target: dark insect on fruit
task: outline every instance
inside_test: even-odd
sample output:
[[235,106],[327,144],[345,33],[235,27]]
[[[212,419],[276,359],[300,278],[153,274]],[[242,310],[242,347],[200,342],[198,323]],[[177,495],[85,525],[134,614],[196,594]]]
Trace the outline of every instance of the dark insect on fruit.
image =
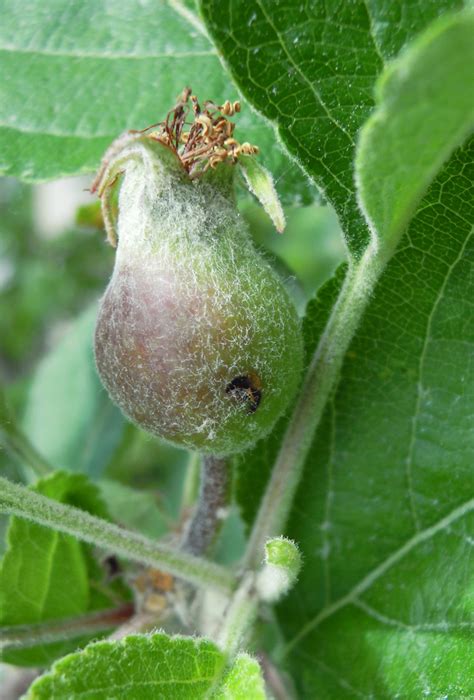
[[260,403],[262,396],[261,383],[259,377],[253,373],[248,374],[235,377],[226,387],[226,393],[236,397],[239,400],[248,402],[248,413],[254,413],[257,409]]

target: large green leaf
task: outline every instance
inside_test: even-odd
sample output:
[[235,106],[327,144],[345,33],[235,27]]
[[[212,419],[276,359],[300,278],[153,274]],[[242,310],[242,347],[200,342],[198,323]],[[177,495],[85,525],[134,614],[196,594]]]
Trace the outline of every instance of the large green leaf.
[[356,134],[373,107],[373,85],[387,58],[392,57],[404,43],[445,10],[462,7],[461,0],[429,0],[425,2],[385,2],[381,0],[361,0],[325,2],[315,0],[305,3],[283,0],[276,3],[272,0],[201,0],[202,12],[209,30],[224,58],[234,79],[246,98],[275,125],[282,141],[318,185],[336,209],[352,251],[358,253],[368,241],[368,230],[358,207],[353,184]]
[[430,692],[433,697],[470,697],[474,692],[471,640],[474,513],[474,433],[471,422],[474,409],[473,319],[474,259],[472,178],[474,143],[454,156],[427,193],[402,245],[390,262],[347,355],[336,396],[329,406],[314,442],[287,532],[300,544],[306,560],[298,584],[280,614],[288,638],[287,659],[307,698],[318,689],[318,697],[335,699],[362,696],[416,698]]
[[[102,594],[97,594],[91,580],[99,582],[106,572],[100,572],[89,548],[70,536],[62,534],[17,517],[11,517],[7,536],[8,548],[1,562],[0,575],[0,625],[5,626],[32,624],[80,615],[90,610],[114,606],[113,601]],[[98,491],[83,475],[57,472],[35,483],[34,490],[62,502],[77,506],[102,517],[108,516]],[[54,659],[78,647],[81,641],[76,638],[72,641],[40,644],[26,649],[4,651],[3,659],[11,663],[44,667]]]
[[[191,10],[183,9],[181,2],[144,2],[110,3],[105,0],[88,0],[76,3],[65,0],[54,0],[46,5],[40,0],[29,2],[27,11],[14,0],[1,0],[0,69],[3,77],[0,98],[0,171],[29,180],[47,179],[96,169],[106,148],[114,138],[126,129],[140,129],[163,119],[184,87],[189,84],[200,98],[221,102],[238,98],[200,22]],[[243,113],[238,119],[241,140],[258,144],[262,150],[262,160],[277,177],[283,194],[308,196],[309,187],[299,168],[274,146],[273,129],[243,104]]]
[[164,634],[131,635],[118,642],[99,642],[88,646],[85,651],[67,656],[55,664],[50,672],[34,682],[26,696],[26,700],[76,700],[86,697],[92,700],[101,700],[106,697],[112,697],[116,699],[135,698],[142,700],[199,700],[212,697],[216,700],[266,700],[258,662],[245,655],[239,656],[226,673],[227,656],[210,641],[183,637],[169,637]]
[[60,343],[47,354],[36,370],[30,389],[24,417],[24,429],[34,446],[57,468],[84,472],[95,478],[102,472],[121,439],[124,426],[124,420],[121,413],[111,402],[101,384],[96,371],[93,355],[92,342],[97,308],[95,303],[77,319]]

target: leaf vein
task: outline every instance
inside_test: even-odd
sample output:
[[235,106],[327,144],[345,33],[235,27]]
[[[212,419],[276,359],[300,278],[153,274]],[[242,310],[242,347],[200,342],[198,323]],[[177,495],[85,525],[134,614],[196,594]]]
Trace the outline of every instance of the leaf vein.
[[425,336],[422,349],[420,355],[418,366],[417,393],[415,407],[411,421],[411,430],[407,454],[405,462],[410,508],[414,524],[416,531],[419,531],[421,526],[415,503],[415,497],[413,488],[413,459],[416,441],[421,404],[423,393],[423,376],[428,347],[430,341],[432,337],[432,330],[433,320],[439,305],[444,296],[447,285],[453,272],[459,263],[463,258],[466,248],[474,232],[474,227],[472,227],[463,244],[454,262],[450,265],[442,283],[427,320]]
[[327,619],[346,606],[353,603],[361,594],[370,589],[372,585],[392,567],[400,561],[414,549],[448,527],[453,523],[474,510],[474,498],[471,498],[453,510],[441,519],[426,529],[419,531],[402,546],[391,554],[354,586],[350,592],[336,601],[331,605],[324,608],[295,635],[288,643],[282,652],[282,656],[286,656],[300,641]]

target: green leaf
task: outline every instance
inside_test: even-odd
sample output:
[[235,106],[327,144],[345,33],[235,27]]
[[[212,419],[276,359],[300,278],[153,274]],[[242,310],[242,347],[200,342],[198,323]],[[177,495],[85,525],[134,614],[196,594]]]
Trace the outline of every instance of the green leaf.
[[131,635],[117,642],[104,641],[90,644],[85,650],[70,655],[56,662],[50,671],[34,682],[25,696],[25,700],[78,700],[87,696],[91,700],[101,700],[105,697],[128,698],[171,700],[198,700],[212,697],[218,700],[265,700],[264,682],[258,662],[247,654],[239,654],[232,664],[230,670],[226,671],[227,656],[215,644],[202,638],[192,638],[179,636],[169,637],[161,632],[147,635]]
[[[189,84],[202,100],[210,99],[222,103],[225,99],[236,100],[238,96],[222,67],[217,54],[195,13],[178,2],[144,4],[138,1],[111,4],[103,0],[86,0],[78,4],[60,0],[50,3],[46,12],[41,0],[29,3],[27,17],[15,0],[1,0],[0,5],[2,20],[0,31],[0,70],[3,76],[0,106],[0,128],[1,172],[28,180],[41,180],[96,170],[105,150],[114,138],[127,129],[142,129],[165,118],[183,88]],[[282,193],[287,192],[291,200],[295,195],[311,199],[310,188],[298,166],[274,146],[273,129],[244,105],[238,120],[241,141],[249,141],[261,146],[263,163],[278,177]]]
[[377,85],[377,108],[361,131],[356,161],[356,174],[361,204],[374,235],[380,239],[380,244],[393,250],[427,187],[454,149],[462,143],[474,126],[474,12],[445,17],[435,23],[383,73]]
[[266,212],[270,217],[278,233],[283,233],[285,226],[285,216],[280,202],[276,193],[274,183],[271,175],[266,169],[262,167],[254,157],[241,158],[240,167],[249,190],[257,197]]
[[159,538],[169,531],[169,523],[167,517],[161,512],[156,498],[153,493],[137,490],[113,480],[102,479],[97,484],[107,505],[108,510],[114,521],[125,527],[135,530],[150,537]]
[[[23,625],[76,616],[101,607],[112,607],[112,602],[102,595],[97,595],[91,584],[91,578],[99,581],[102,576],[89,549],[73,538],[17,517],[11,517],[7,536],[8,548],[1,562],[0,577],[0,625]],[[37,482],[33,490],[61,502],[77,506],[101,517],[107,517],[107,512],[96,488],[82,475],[57,472]],[[79,639],[73,641],[45,644],[22,650],[8,650],[3,655],[3,660],[22,665],[44,666],[54,659],[79,646]]]
[[264,683],[260,667],[257,660],[246,654],[239,654],[235,660],[231,669],[225,679],[222,688],[216,697],[216,700],[265,700],[266,698]]
[[459,0],[431,0],[421,3],[391,3],[380,0],[354,0],[350,2],[319,2],[303,3],[292,0],[280,0],[277,5],[271,0],[201,0],[202,13],[210,33],[223,56],[238,87],[253,106],[275,125],[278,136],[336,209],[352,252],[358,254],[365,247],[369,236],[366,224],[358,206],[353,186],[356,134],[373,107],[373,85],[385,62],[433,19],[448,9],[456,9],[464,4]]
[[304,697],[339,698],[368,697],[470,697],[474,692],[474,674],[472,668],[472,583],[474,572],[471,543],[474,536],[474,433],[471,426],[474,409],[474,318],[471,307],[474,290],[474,259],[472,175],[474,166],[474,142],[456,152],[430,188],[410,226],[404,241],[388,265],[345,359],[336,395],[328,406],[310,452],[287,533],[300,544],[305,562],[298,583],[279,613],[287,639],[285,658]]
[[111,402],[101,384],[96,371],[93,355],[92,342],[97,309],[95,304],[80,316],[56,347],[52,349],[39,365],[33,378],[25,411],[24,428],[33,445],[57,468],[84,472],[96,478],[104,469],[122,437],[125,422],[119,410]]
[[[143,700],[197,700],[209,697],[209,693],[222,674],[226,660],[224,655],[211,641],[181,637],[169,637],[163,634],[129,636],[118,642],[103,641],[89,645],[83,652],[72,654],[58,661],[49,672],[33,683],[24,700],[74,700],[86,697],[92,700],[101,700],[106,697],[113,697],[117,699],[136,698]],[[240,697],[231,695],[223,697]]]

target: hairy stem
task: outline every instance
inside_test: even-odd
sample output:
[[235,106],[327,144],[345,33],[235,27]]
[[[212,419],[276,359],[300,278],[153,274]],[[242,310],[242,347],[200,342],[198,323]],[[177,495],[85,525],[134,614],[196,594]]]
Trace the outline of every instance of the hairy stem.
[[249,634],[257,618],[259,601],[255,588],[255,576],[253,572],[247,572],[244,576],[238,589],[234,595],[226,611],[223,623],[217,640],[218,644],[231,658],[237,654],[245,645]]
[[0,443],[20,464],[24,470],[26,478],[31,481],[36,477],[41,477],[51,472],[52,468],[33,446],[28,439],[17,425],[7,405],[6,399],[2,389],[0,387]]
[[229,470],[226,460],[208,455],[202,458],[200,492],[195,511],[186,528],[180,549],[195,555],[205,554],[214,541],[223,518],[229,497]]
[[69,639],[73,639],[85,635],[91,635],[114,628],[122,624],[132,616],[134,609],[133,604],[127,603],[117,608],[100,611],[72,618],[52,620],[47,622],[19,625],[14,625],[0,628],[0,649],[19,648],[25,648],[47,643]]
[[376,252],[374,246],[369,246],[361,260],[349,268],[343,287],[312,360],[295,409],[284,438],[260,507],[249,541],[244,560],[244,568],[255,568],[262,560],[266,539],[283,533],[314,435],[323,413],[328,398],[338,379],[343,359],[376,284],[384,268],[386,259]]
[[125,558],[145,564],[176,576],[201,587],[213,587],[226,591],[232,591],[234,584],[234,577],[229,571],[218,565],[198,558],[182,551],[178,551],[167,545],[155,542],[139,534],[128,531],[79,509],[68,505],[62,504],[0,477],[0,512],[11,513],[48,527],[74,536],[84,541],[120,555]]

